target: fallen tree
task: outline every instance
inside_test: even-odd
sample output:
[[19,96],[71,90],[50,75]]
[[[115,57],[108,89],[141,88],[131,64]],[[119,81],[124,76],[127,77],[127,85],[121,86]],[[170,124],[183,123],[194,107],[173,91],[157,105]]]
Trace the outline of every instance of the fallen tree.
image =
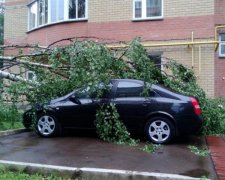
[[[87,84],[92,90],[100,82],[107,82],[113,78],[128,78],[141,79],[147,82],[161,84],[178,92],[197,97],[200,101],[203,113],[205,119],[204,124],[203,133],[208,134],[206,133],[214,134],[225,133],[223,121],[224,116],[225,112],[223,107],[218,107],[218,105],[215,101],[207,99],[205,93],[198,85],[193,71],[171,59],[164,57],[168,62],[164,64],[165,70],[163,73],[149,58],[146,50],[136,38],[123,49],[109,49],[101,43],[97,43],[93,41],[79,41],[77,40],[73,42],[69,40],[72,43],[63,47],[56,48],[54,43],[50,46],[45,48],[41,47],[36,53],[32,52],[32,54],[23,54],[13,57],[1,57],[5,65],[1,70],[0,77],[14,81],[8,90],[15,101],[19,99],[18,96],[25,96],[27,101],[31,103],[38,102],[44,102],[54,97],[61,96],[77,88],[86,88]],[[27,83],[22,74],[11,75],[4,72],[10,68],[18,65],[23,68],[34,72],[36,76],[35,83]],[[217,101],[221,103],[224,101]]]

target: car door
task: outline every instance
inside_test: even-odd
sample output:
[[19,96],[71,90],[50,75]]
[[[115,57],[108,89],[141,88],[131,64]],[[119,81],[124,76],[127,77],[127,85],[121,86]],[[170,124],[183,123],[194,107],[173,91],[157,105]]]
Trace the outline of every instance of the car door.
[[[94,91],[89,94],[90,93],[85,93],[81,95],[77,95],[77,102],[73,102],[69,96],[65,104],[61,107],[60,108],[61,119],[63,119],[64,126],[68,128],[70,127],[73,128],[89,129],[93,129],[95,128],[95,124],[96,114],[97,111],[103,103],[105,104],[109,103],[109,102],[111,95],[111,86],[106,86],[110,88],[106,90],[101,88],[98,88]],[[97,92],[102,92],[100,96],[99,97]]]
[[58,106],[58,114],[60,114],[61,123],[62,122],[64,127],[69,128],[81,128],[90,129],[94,128],[94,124],[95,114],[98,107],[99,106],[97,102],[93,101],[91,98],[87,97],[75,97],[77,98],[77,102],[71,101],[69,96],[62,105],[61,103],[61,106]]
[[115,93],[115,97],[113,101],[116,105],[118,112],[120,115],[120,117],[129,129],[137,129],[137,125],[141,125],[141,124],[145,119],[150,110],[151,99],[148,97],[143,95],[144,85],[145,84],[141,81],[130,81],[126,80],[128,81],[119,81],[117,85],[117,88]]

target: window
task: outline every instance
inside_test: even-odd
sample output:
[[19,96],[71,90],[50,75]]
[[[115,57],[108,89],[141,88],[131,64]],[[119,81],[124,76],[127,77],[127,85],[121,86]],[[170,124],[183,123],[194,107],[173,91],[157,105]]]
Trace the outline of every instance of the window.
[[50,6],[51,16],[51,22],[55,22],[64,20],[64,0],[51,0]]
[[31,81],[36,79],[35,73],[32,71],[27,71],[26,74],[26,78],[27,80],[31,80]]
[[133,8],[134,13],[133,14],[133,19],[155,19],[162,18],[163,16],[163,0],[133,0],[134,3],[133,4],[134,7]]
[[48,24],[64,21],[75,20],[86,20],[87,18],[87,6],[88,0],[37,0],[29,5],[28,4],[29,12],[29,23],[28,29],[31,30],[38,27],[43,25]]
[[112,87],[113,87],[112,83],[107,84],[109,85],[105,85],[101,83],[98,85],[97,86],[97,87],[93,89],[94,90],[90,92],[89,96],[94,99],[95,98],[109,98],[111,95]]
[[140,0],[136,0],[135,3],[135,18],[141,18],[142,16],[142,1]]
[[143,93],[143,84],[138,83],[134,82],[119,82],[117,87],[116,96],[117,97],[140,97]]
[[85,18],[86,10],[85,5],[85,3],[86,5],[85,0],[70,0],[69,3],[69,19]]
[[29,29],[32,29],[36,27],[37,25],[37,2],[35,2],[31,4],[29,10]]
[[155,66],[161,70],[163,70],[163,66],[162,62],[161,53],[152,53],[148,55],[149,59],[155,64]]
[[220,34],[219,41],[220,41],[219,48],[219,56],[221,57],[225,57],[225,34]]
[[40,0],[38,6],[38,16],[39,14],[38,21],[39,19],[38,24],[38,25],[42,25],[47,23],[48,21],[48,1],[46,0]]

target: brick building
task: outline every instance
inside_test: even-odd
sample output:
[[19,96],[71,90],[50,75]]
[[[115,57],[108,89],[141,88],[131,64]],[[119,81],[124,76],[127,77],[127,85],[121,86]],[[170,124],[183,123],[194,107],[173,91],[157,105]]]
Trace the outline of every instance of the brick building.
[[[164,62],[168,59],[174,59],[181,63],[193,68],[198,78],[198,82],[204,89],[209,97],[220,96],[225,97],[225,28],[225,15],[224,11],[225,7],[225,0],[203,0],[199,1],[193,0],[5,0],[5,33],[4,38],[5,44],[39,44],[45,46],[63,38],[74,37],[94,37],[107,40],[110,42],[129,41],[136,37],[141,37],[144,44],[152,56],[158,57],[158,61]],[[112,45],[119,47],[118,43]]]

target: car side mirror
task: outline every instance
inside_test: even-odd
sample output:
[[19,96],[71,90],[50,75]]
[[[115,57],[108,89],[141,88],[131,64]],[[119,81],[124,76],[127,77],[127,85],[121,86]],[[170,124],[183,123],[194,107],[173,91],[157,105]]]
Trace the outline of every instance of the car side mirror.
[[72,102],[77,104],[80,105],[81,103],[79,99],[79,98],[74,95],[73,95],[69,97],[69,100],[72,101]]

